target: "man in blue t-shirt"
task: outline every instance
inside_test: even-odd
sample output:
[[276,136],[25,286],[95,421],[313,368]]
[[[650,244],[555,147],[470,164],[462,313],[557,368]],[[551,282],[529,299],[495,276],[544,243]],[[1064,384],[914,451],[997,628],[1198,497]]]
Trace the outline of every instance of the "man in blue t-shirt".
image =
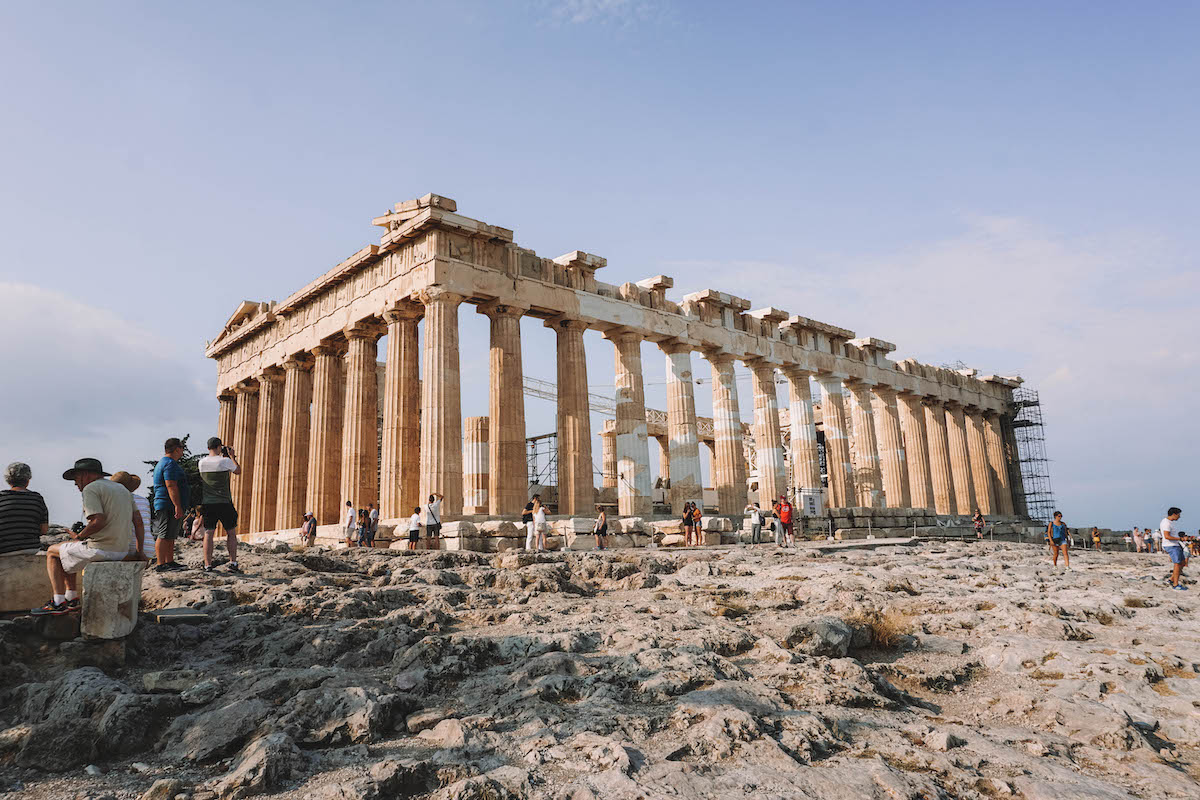
[[164,456],[155,467],[153,475],[154,507],[153,531],[155,538],[156,572],[183,570],[185,566],[174,561],[175,540],[179,537],[183,527],[183,521],[189,501],[189,488],[185,472],[179,462],[184,456],[183,442],[179,438],[171,437],[164,442]]

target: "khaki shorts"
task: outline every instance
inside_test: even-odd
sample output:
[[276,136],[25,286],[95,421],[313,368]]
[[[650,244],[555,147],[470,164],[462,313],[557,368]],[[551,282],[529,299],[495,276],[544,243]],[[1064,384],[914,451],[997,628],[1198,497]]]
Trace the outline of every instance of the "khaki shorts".
[[126,552],[113,552],[97,550],[90,547],[86,541],[68,541],[60,544],[58,550],[59,556],[64,572],[71,574],[75,573],[88,564],[97,561],[121,561],[127,556]]

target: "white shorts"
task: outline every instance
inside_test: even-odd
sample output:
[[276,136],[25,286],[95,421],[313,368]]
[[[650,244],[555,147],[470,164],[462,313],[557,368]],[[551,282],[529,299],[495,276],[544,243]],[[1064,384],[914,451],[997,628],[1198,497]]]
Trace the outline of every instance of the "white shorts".
[[59,556],[64,572],[71,574],[78,572],[81,568],[90,563],[98,561],[122,561],[126,556],[128,552],[121,552],[103,551],[91,548],[86,541],[68,541],[60,544],[58,550]]

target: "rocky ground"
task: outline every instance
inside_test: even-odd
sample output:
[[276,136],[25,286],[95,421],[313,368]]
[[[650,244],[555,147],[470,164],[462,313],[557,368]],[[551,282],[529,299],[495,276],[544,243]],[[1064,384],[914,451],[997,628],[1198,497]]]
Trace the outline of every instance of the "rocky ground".
[[1169,592],[1164,559],[1120,553],[1076,553],[1071,571],[1050,568],[1044,549],[1025,545],[947,542],[827,553],[758,547],[553,554],[406,553],[397,551],[277,552],[255,547],[241,559],[246,575],[190,572],[145,577],[144,609],[187,605],[211,615],[202,625],[142,624],[107,666],[70,669],[61,652],[34,640],[21,619],[0,624],[0,798],[314,798],[318,800],[682,798],[1144,798],[1200,796],[1200,620],[1196,615],[1199,591]]

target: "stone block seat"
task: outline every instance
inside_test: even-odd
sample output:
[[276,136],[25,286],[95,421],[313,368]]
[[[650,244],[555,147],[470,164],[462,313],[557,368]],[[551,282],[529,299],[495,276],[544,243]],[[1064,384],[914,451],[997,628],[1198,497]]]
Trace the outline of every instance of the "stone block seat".
[[0,612],[12,612],[27,611],[40,606],[52,597],[52,588],[47,572],[45,552],[36,554],[13,554],[0,556]]
[[139,561],[95,562],[84,567],[80,583],[81,593],[81,634],[89,639],[115,639],[124,637],[132,632],[137,623],[143,576],[147,562]]

